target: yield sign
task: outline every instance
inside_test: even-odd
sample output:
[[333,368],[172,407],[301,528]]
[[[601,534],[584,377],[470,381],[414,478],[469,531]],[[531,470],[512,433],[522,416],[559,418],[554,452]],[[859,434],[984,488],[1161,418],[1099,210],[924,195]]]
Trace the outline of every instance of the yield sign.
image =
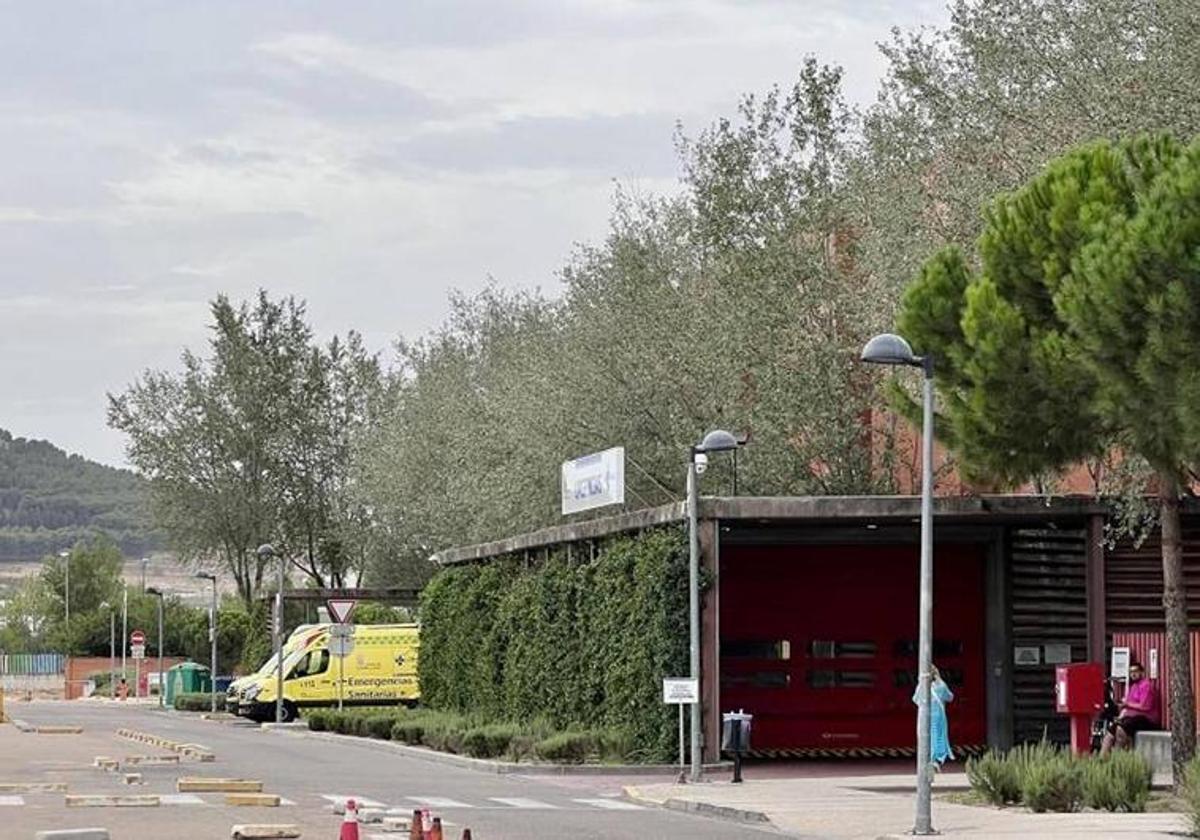
[[331,616],[336,623],[346,623],[357,602],[355,599],[327,599],[327,606]]

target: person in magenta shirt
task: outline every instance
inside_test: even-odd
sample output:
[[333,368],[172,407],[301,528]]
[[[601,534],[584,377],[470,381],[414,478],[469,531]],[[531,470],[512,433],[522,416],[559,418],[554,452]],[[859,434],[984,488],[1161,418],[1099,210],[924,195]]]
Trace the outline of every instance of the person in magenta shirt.
[[1112,730],[1105,738],[1102,747],[1102,754],[1106,754],[1115,746],[1125,749],[1132,747],[1136,733],[1140,731],[1158,729],[1161,722],[1160,702],[1157,688],[1146,676],[1141,664],[1135,661],[1129,664],[1129,687]]

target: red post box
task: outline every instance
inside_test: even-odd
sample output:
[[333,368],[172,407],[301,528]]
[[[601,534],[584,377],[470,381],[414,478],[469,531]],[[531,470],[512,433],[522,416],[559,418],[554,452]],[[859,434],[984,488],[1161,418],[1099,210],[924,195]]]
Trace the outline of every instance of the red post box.
[[1070,716],[1071,745],[1073,752],[1083,755],[1091,751],[1091,720],[1104,703],[1104,666],[1100,663],[1078,663],[1056,666],[1056,711]]

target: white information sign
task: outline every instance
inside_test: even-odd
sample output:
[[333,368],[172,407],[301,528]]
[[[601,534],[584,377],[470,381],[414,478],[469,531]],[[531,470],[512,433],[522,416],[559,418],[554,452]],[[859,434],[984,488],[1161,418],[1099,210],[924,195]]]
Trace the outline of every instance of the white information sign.
[[699,702],[699,687],[697,679],[687,678],[663,678],[663,703],[668,704],[690,704]]
[[564,515],[610,505],[624,504],[625,498],[624,475],[625,450],[623,446],[588,455],[569,461],[563,462],[561,470],[561,508]]
[[1128,675],[1130,659],[1130,648],[1126,647],[1114,647],[1111,652],[1110,677],[1116,679],[1128,679]]
[[131,658],[138,660],[145,658],[145,644],[133,644],[131,647]]
[[1044,646],[1044,661],[1048,664],[1069,664],[1071,661],[1071,646],[1068,644],[1048,644]]
[[1041,662],[1041,649],[1036,646],[1014,646],[1014,665],[1039,665]]
[[1159,675],[1159,663],[1158,648],[1151,648],[1149,651],[1149,664],[1148,662],[1149,671],[1148,676],[1152,679],[1158,679]]

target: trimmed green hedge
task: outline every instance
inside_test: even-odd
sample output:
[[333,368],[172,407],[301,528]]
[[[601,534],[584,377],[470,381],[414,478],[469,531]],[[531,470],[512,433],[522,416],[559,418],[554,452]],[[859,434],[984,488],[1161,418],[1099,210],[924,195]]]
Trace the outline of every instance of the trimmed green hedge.
[[311,731],[330,731],[348,735],[383,739],[481,758],[499,758],[519,762],[535,758],[552,763],[627,762],[633,755],[632,742],[627,733],[618,729],[553,731],[543,719],[525,725],[486,721],[477,715],[465,715],[420,708],[382,707],[344,710],[322,709],[306,709],[303,716]]
[[592,561],[581,546],[570,560],[565,549],[528,564],[520,557],[508,557],[486,564],[458,566],[442,571],[425,588],[422,599],[421,655],[418,664],[423,703],[437,709],[523,724],[542,719],[554,729],[623,730],[640,761],[670,761],[676,748],[675,711],[661,702],[661,678],[687,673],[687,544],[681,528],[669,527],[611,540]]
[[[207,692],[186,692],[175,695],[173,703],[175,710],[195,712],[207,712],[211,710],[211,694]],[[218,696],[218,705],[223,701],[223,697]]]

